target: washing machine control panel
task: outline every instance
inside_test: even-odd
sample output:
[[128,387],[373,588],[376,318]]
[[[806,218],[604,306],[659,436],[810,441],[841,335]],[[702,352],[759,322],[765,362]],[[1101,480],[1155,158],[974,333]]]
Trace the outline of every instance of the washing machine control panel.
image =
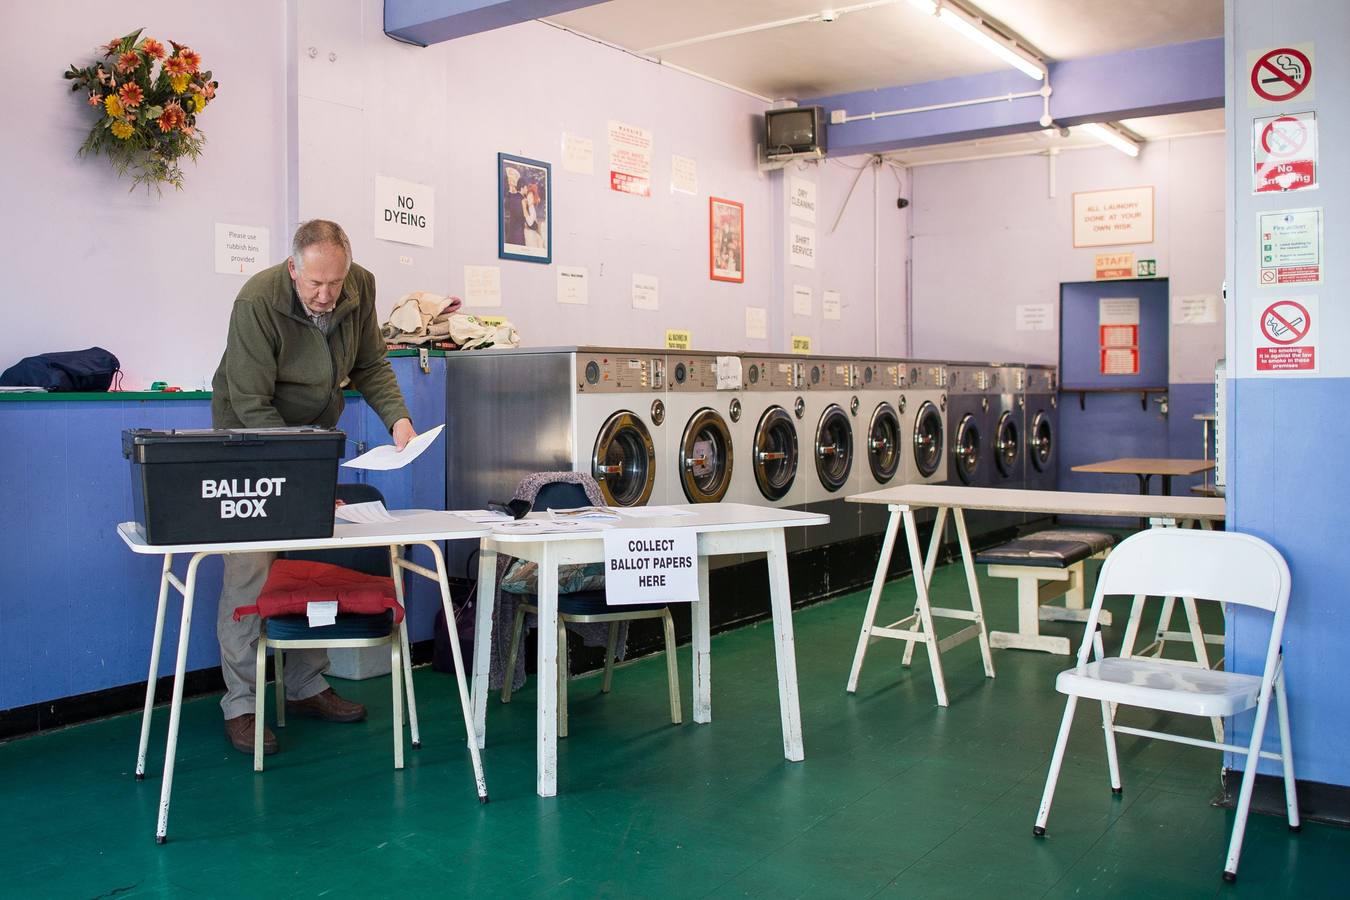
[[823,367],[824,371],[820,386],[833,389],[846,390],[857,389],[860,385],[860,366],[848,363],[831,362]]
[[669,391],[713,391],[717,389],[717,357],[669,357],[670,372]]
[[894,390],[907,386],[908,378],[908,369],[904,366],[897,363],[888,363],[874,362],[861,365],[862,378],[860,387],[865,390]]
[[665,359],[661,357],[613,355],[591,355],[577,357],[577,387],[579,393],[629,393],[645,391],[662,391],[665,387]]

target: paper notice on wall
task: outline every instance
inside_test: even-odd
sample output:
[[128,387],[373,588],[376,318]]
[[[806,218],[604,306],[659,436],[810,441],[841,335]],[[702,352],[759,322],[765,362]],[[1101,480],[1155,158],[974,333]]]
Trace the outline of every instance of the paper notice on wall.
[[697,169],[696,159],[672,154],[671,163],[671,191],[689,194],[697,194],[698,190]]
[[604,533],[606,603],[612,605],[625,605],[698,601],[698,555],[696,532],[691,528],[666,529],[616,529]]
[[1138,298],[1099,298],[1099,325],[1138,325],[1140,319]]
[[1127,348],[1137,346],[1138,326],[1130,325],[1105,325],[1100,327],[1100,346],[1104,348]]
[[812,316],[813,292],[811,287],[807,285],[793,284],[793,313],[797,316]]
[[1317,374],[1321,362],[1317,350],[1320,315],[1317,295],[1304,295],[1263,302],[1257,305],[1260,310],[1252,335],[1254,343],[1254,367],[1258,377],[1300,373]]
[[788,256],[792,265],[805,268],[815,268],[815,229],[795,222],[788,222]]
[[632,308],[646,310],[659,310],[659,278],[654,275],[639,274],[635,273],[632,277]]
[[489,266],[464,265],[465,305],[477,307],[500,307],[502,303],[500,266]]
[[374,237],[380,239],[429,247],[433,246],[434,228],[434,190],[432,186],[379,175],[375,175]]
[[1051,331],[1054,327],[1054,317],[1051,305],[1044,303],[1037,304],[1018,304],[1015,309],[1015,331]]
[[649,198],[651,191],[651,175],[652,141],[651,132],[642,128],[615,121],[609,121],[608,129],[610,184],[611,190]]
[[822,305],[823,318],[826,320],[841,320],[841,295],[839,291],[835,290],[827,290],[823,292]]
[[562,146],[563,166],[564,170],[572,173],[590,175],[594,173],[594,153],[593,140],[582,136],[564,133],[562,137]]
[[559,266],[557,272],[557,302],[561,304],[588,305],[588,287],[589,273],[587,267],[569,267]]
[[1259,214],[1260,250],[1260,270],[1259,281],[1261,285],[1313,284],[1322,282],[1323,250],[1323,208],[1314,208],[1282,210]]
[[1172,297],[1171,318],[1173,325],[1188,325],[1211,324],[1218,322],[1218,296],[1211,294]]
[[1152,186],[1073,193],[1073,247],[1087,247],[1150,243],[1154,241],[1154,190]]
[[789,217],[808,223],[816,223],[816,184],[804,178],[792,177],[790,181],[789,196]]
[[791,338],[791,347],[792,353],[808,355],[812,353],[812,340],[810,336],[794,335]]
[[215,223],[215,273],[249,275],[268,267],[269,254],[270,230],[263,226],[247,226],[219,223]]
[[742,366],[740,358],[736,356],[717,356],[716,361],[716,390],[739,390],[742,386]]
[[1102,348],[1100,372],[1104,375],[1137,375],[1139,368],[1139,356],[1137,348],[1132,347],[1128,348]]
[[666,339],[665,344],[667,349],[682,350],[686,350],[690,349],[692,341],[692,331],[681,329],[668,329],[666,332]]
[[745,337],[749,339],[767,339],[767,309],[758,307],[747,307],[745,311]]

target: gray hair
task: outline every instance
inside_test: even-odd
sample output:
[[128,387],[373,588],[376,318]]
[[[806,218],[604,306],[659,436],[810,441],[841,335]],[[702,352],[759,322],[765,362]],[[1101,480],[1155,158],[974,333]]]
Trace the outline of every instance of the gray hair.
[[349,239],[342,227],[331,220],[313,219],[300,224],[293,237],[291,248],[291,257],[297,270],[302,269],[302,255],[304,250],[314,245],[330,245],[339,247],[344,251],[349,265],[352,260],[352,253]]

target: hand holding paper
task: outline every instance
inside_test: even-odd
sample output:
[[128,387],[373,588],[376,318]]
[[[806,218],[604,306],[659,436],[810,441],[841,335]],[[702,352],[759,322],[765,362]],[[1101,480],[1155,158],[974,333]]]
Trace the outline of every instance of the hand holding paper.
[[443,431],[444,425],[438,426],[411,439],[403,450],[399,450],[392,444],[378,446],[369,451],[342,464],[345,467],[372,470],[391,470],[401,468],[411,463],[427,449]]

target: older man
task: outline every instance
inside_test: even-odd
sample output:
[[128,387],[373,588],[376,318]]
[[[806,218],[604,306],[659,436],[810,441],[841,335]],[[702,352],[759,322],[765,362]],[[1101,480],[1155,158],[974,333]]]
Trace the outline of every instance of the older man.
[[[357,389],[382,419],[400,450],[416,434],[398,384],[386,359],[375,310],[375,283],[372,274],[352,262],[350,243],[342,227],[328,220],[311,220],[297,229],[288,260],[254,275],[243,286],[232,309],[225,352],[213,379],[212,414],[214,428],[252,428],[313,425],[335,427],[344,406],[343,389]],[[256,616],[233,621],[234,609],[255,602],[276,554],[252,553],[224,556],[224,581],[218,609],[217,627],[226,692],[222,702],[226,734],[235,748],[252,755],[254,747],[255,659],[259,628]],[[325,649],[288,651],[285,669],[289,712],[350,723],[366,717],[364,706],[340,698],[323,677],[329,664]],[[274,753],[279,745],[269,728],[264,733],[264,752]]]

